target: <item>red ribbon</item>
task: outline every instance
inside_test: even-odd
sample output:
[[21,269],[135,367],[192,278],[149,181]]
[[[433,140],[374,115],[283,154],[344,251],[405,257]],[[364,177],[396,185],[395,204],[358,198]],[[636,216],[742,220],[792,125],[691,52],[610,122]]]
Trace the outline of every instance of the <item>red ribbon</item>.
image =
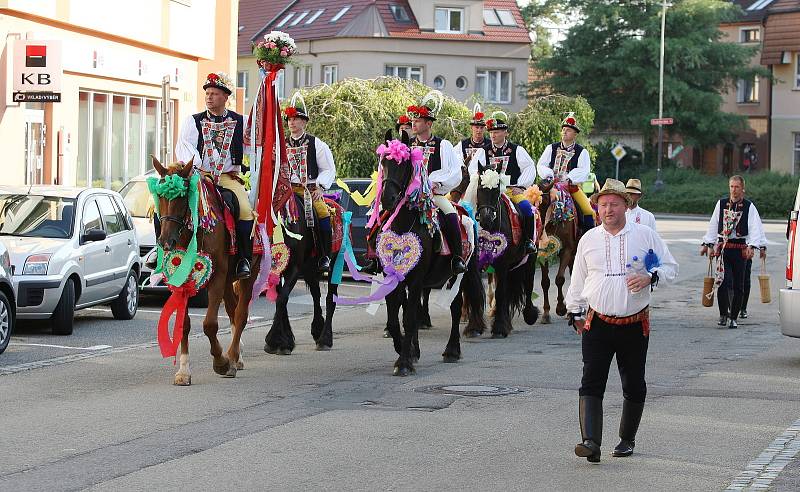
[[[185,322],[188,303],[188,299],[196,294],[197,290],[194,281],[188,281],[179,287],[169,286],[172,293],[170,297],[164,305],[159,319],[157,331],[157,338],[161,353],[164,358],[176,356],[178,347],[181,342],[183,335],[183,327]],[[176,313],[176,320],[173,326],[173,334],[171,339],[169,333],[169,322],[173,313]]]

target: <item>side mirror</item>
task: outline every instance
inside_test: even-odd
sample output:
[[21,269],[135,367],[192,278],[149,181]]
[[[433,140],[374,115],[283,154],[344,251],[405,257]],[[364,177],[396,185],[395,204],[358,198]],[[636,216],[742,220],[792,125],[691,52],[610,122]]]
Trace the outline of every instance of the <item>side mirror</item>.
[[93,242],[105,240],[108,234],[103,230],[97,229],[93,229],[85,232],[81,237],[81,245],[89,242]]

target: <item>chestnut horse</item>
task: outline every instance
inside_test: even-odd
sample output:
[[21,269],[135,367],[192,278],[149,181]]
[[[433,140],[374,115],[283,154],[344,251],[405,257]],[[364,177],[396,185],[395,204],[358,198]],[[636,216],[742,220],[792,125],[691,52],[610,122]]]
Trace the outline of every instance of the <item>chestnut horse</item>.
[[[244,369],[241,359],[240,339],[249,317],[249,306],[254,282],[259,270],[260,256],[254,255],[251,275],[248,279],[237,281],[235,277],[236,255],[228,255],[230,237],[222,219],[209,230],[201,229],[193,231],[191,225],[191,212],[187,195],[170,200],[159,196],[161,231],[156,243],[167,252],[179,247],[187,248],[193,234],[197,234],[198,251],[210,256],[214,270],[206,287],[208,294],[208,306],[203,323],[203,331],[209,339],[214,371],[220,375],[231,378],[235,377],[238,369]],[[174,385],[187,386],[191,384],[191,374],[189,364],[189,344],[190,318],[186,307],[180,350],[179,368],[174,378]],[[176,174],[188,185],[190,178],[195,171],[191,161],[187,164],[177,163],[165,167],[153,156],[153,167],[162,179],[166,176]],[[219,327],[218,312],[222,300],[232,326],[232,340],[224,354],[217,336]],[[209,193],[208,197],[214,209],[223,210],[217,193]]]

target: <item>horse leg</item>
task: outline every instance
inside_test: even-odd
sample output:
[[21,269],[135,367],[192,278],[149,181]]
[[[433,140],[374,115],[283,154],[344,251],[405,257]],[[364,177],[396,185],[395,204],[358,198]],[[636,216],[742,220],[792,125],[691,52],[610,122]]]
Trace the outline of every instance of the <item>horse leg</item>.
[[463,301],[462,313],[466,311],[468,322],[464,330],[465,337],[478,337],[482,335],[486,328],[486,321],[484,315],[486,299],[484,285],[478,265],[476,255],[473,255],[469,262],[467,271],[462,279],[460,296]]
[[549,293],[550,281],[549,276],[548,265],[544,263],[541,267],[542,276],[541,283],[543,295],[543,309],[541,321],[542,324],[550,324],[551,322],[550,312]]
[[336,306],[334,299],[334,297],[338,292],[338,285],[328,282],[328,290],[326,298],[326,312],[323,331],[320,337],[317,341],[317,350],[331,350],[333,343],[332,326],[332,322]]
[[533,290],[535,278],[536,264],[536,260],[535,256],[529,256],[526,264],[521,267],[526,269],[524,280],[525,297],[525,305],[523,309],[523,318],[526,324],[530,325],[534,325],[539,315],[539,310],[533,304]]
[[566,316],[567,312],[566,306],[564,302],[563,286],[565,282],[565,271],[569,264],[569,255],[566,251],[561,257],[558,271],[557,272],[555,283],[557,287],[557,297],[556,314],[561,317]]
[[400,326],[399,315],[400,307],[403,302],[405,287],[399,286],[386,297],[387,315],[387,320],[384,337],[387,333],[392,338],[395,351],[399,356],[402,352],[402,335]]
[[422,306],[419,317],[420,321],[420,329],[432,329],[432,324],[429,309],[429,300],[431,289],[426,287],[423,292],[422,299]]
[[[236,338],[236,331],[237,327],[241,326],[241,331],[239,331],[239,341],[241,336],[241,333],[246,325],[249,312],[249,307],[245,306],[246,311],[244,321],[240,320],[238,313],[240,306],[241,300],[234,287],[236,284],[229,282],[226,287],[224,298],[224,305],[232,327],[232,344],[234,338]],[[231,349],[231,345],[226,353],[230,361],[236,361],[234,365],[237,371],[245,368],[242,359],[241,349],[240,345],[234,353]],[[250,296],[242,294],[242,296],[249,303]],[[245,281],[238,281],[239,289]],[[252,281],[250,285],[250,290],[252,290]]]
[[276,300],[276,309],[272,326],[265,338],[265,345],[264,350],[268,353],[282,355],[290,355],[295,347],[295,342],[288,316],[288,308],[287,308],[289,296],[299,277],[299,267],[290,265],[284,273],[283,282],[278,292],[278,296]]
[[315,266],[312,261],[311,267],[306,267],[303,273],[303,277],[313,301],[313,317],[311,325],[311,331],[312,337],[317,344],[322,333],[325,324],[325,320],[323,316],[321,304],[321,292],[318,275]]
[[415,285],[408,285],[408,294],[405,305],[403,309],[403,320],[404,336],[402,342],[401,353],[395,364],[393,374],[397,376],[407,376],[416,373],[413,362],[414,348],[414,341],[418,334],[418,308],[421,302],[422,290],[419,280]]
[[227,375],[231,366],[231,361],[223,354],[222,347],[217,336],[219,325],[218,320],[219,308],[225,291],[227,279],[226,272],[219,272],[219,274],[214,276],[207,288],[208,292],[209,302],[205,318],[203,324],[203,329],[210,342],[210,350],[213,360],[212,368],[218,374],[223,376]]
[[509,332],[508,327],[509,321],[510,309],[507,286],[505,281],[508,275],[507,269],[496,269],[495,274],[495,278],[497,281],[495,291],[495,315],[493,321],[491,333],[493,338],[506,338]]
[[489,311],[488,315],[491,317],[496,317],[496,301],[495,297],[496,283],[496,273],[487,273],[487,282],[488,286],[487,293],[488,297]]
[[188,314],[188,305],[185,314],[181,344],[179,362],[179,368],[174,377],[174,385],[183,386],[187,386],[191,385],[191,373],[189,363],[189,344],[190,318]]
[[459,327],[463,304],[463,298],[461,290],[451,304],[450,308],[451,314],[451,329],[450,336],[442,356],[445,363],[455,363],[461,358],[460,337]]

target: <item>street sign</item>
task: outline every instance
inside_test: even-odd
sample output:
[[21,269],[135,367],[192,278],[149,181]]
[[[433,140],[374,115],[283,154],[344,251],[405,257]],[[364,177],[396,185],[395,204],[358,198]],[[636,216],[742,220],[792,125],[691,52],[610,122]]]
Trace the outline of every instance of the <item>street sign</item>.
[[611,152],[615,159],[620,160],[625,157],[627,153],[622,145],[618,143],[612,148]]
[[673,122],[673,118],[653,118],[655,119],[651,119],[650,123],[652,126],[667,125],[672,125],[674,121]]
[[62,70],[61,41],[18,40],[14,44],[13,101],[18,102],[60,102]]

